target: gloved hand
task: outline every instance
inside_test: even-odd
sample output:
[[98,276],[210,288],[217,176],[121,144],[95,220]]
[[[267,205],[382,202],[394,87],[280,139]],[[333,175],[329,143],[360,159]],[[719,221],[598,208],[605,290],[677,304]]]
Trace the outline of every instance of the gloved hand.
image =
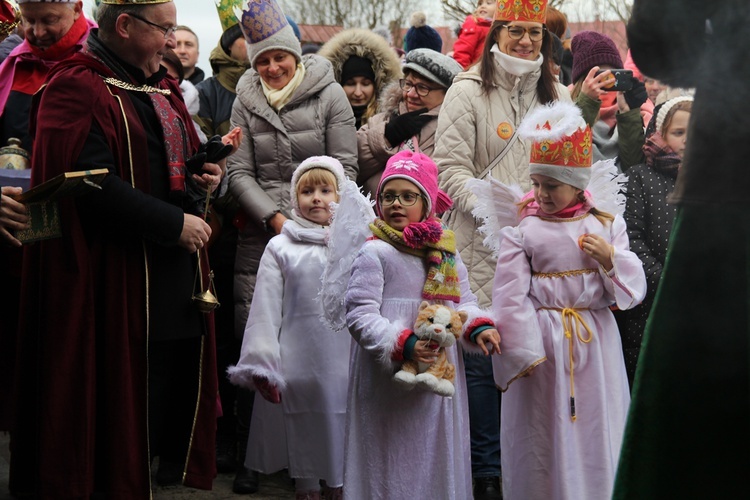
[[203,167],[206,161],[206,156],[207,156],[205,152],[198,152],[193,156],[189,158],[185,161],[185,165],[188,172],[199,176],[206,172],[203,171]]
[[628,106],[631,110],[638,108],[648,99],[648,94],[645,87],[645,84],[636,78],[632,76],[633,84],[632,89],[624,92],[624,97]]
[[392,147],[396,147],[406,140],[415,135],[422,129],[424,125],[431,121],[434,117],[423,114],[428,111],[427,108],[424,108],[398,115],[393,115],[386,125],[384,133],[385,137]]
[[217,163],[228,156],[232,151],[233,147],[232,144],[224,144],[220,135],[213,135],[205,144],[201,144],[199,151],[206,151],[206,162],[211,163]]
[[272,384],[265,378],[257,376],[253,376],[253,381],[257,391],[260,393],[263,398],[273,404],[277,404],[281,403],[281,395],[276,386]]

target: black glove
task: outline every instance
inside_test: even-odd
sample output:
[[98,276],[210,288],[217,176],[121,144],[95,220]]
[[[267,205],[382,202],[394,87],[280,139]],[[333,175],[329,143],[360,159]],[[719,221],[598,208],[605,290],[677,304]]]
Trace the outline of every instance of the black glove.
[[644,83],[632,76],[633,84],[630,90],[624,92],[624,97],[628,105],[631,110],[638,108],[649,98]]
[[217,135],[213,135],[206,143],[201,145],[199,152],[206,151],[206,162],[211,163],[216,163],[227,157],[232,152],[232,144],[223,144],[221,136]]
[[423,114],[428,111],[427,108],[417,110],[398,115],[393,115],[386,125],[384,133],[385,137],[392,147],[396,147],[406,140],[415,135],[430,121],[435,117]]
[[205,152],[198,152],[193,156],[189,158],[185,161],[185,165],[188,172],[192,174],[201,175],[206,172],[203,171],[203,167],[206,161],[206,156],[207,156]]

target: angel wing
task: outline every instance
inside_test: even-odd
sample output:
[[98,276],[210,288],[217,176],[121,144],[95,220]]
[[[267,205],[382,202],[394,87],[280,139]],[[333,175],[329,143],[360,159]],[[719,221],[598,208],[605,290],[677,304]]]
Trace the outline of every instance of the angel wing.
[[609,159],[595,162],[591,168],[591,177],[587,189],[593,198],[593,202],[597,209],[607,212],[614,215],[622,215],[625,209],[628,178],[625,174],[619,172],[614,160]]
[[327,262],[321,278],[322,285],[319,294],[323,308],[322,319],[334,332],[346,329],[346,314],[344,300],[354,260],[359,250],[371,234],[369,225],[375,218],[372,202],[369,197],[362,194],[354,181],[346,180],[340,190],[340,199],[338,204],[332,204],[332,222],[329,229]]
[[467,180],[467,188],[478,198],[472,213],[481,223],[479,231],[486,236],[483,241],[484,246],[492,250],[494,257],[498,256],[501,238],[500,233],[501,229],[507,226],[516,226],[520,221],[518,204],[525,195],[519,185],[506,185],[493,178],[487,180],[475,179]]

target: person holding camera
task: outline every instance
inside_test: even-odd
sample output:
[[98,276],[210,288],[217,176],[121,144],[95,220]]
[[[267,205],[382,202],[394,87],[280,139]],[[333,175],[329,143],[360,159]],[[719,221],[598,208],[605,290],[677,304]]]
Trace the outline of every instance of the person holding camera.
[[430,49],[413,49],[407,54],[403,67],[404,77],[385,88],[382,93],[381,106],[382,111],[372,117],[357,131],[359,173],[357,184],[364,187],[364,193],[375,193],[387,161],[390,157],[403,150],[409,150],[431,156],[434,149],[438,115],[447,91],[456,75],[463,70],[460,64],[450,57]]
[[632,72],[622,70],[623,64],[621,56],[614,42],[606,35],[592,31],[582,31],[573,37],[571,46],[573,57],[571,97],[582,112],[584,118],[591,127],[594,150],[594,161],[616,158],[619,168],[624,172],[634,165],[644,163],[645,159],[642,149],[645,142],[644,123],[648,123],[653,113],[653,104],[649,99],[644,84],[632,76]]

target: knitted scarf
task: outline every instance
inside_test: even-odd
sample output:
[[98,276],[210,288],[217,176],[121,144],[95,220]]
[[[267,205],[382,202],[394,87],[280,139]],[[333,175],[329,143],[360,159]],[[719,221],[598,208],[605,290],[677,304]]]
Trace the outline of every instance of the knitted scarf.
[[417,223],[411,223],[401,232],[391,227],[383,220],[378,218],[369,226],[374,236],[390,244],[400,251],[423,258],[428,265],[427,277],[422,292],[422,298],[429,300],[446,300],[460,303],[460,284],[455,262],[456,252],[455,236],[453,232],[443,228],[439,220],[434,218]]
[[643,151],[646,159],[646,164],[652,168],[669,176],[676,179],[682,160],[666,143],[660,133],[653,133],[646,141],[643,147]]

